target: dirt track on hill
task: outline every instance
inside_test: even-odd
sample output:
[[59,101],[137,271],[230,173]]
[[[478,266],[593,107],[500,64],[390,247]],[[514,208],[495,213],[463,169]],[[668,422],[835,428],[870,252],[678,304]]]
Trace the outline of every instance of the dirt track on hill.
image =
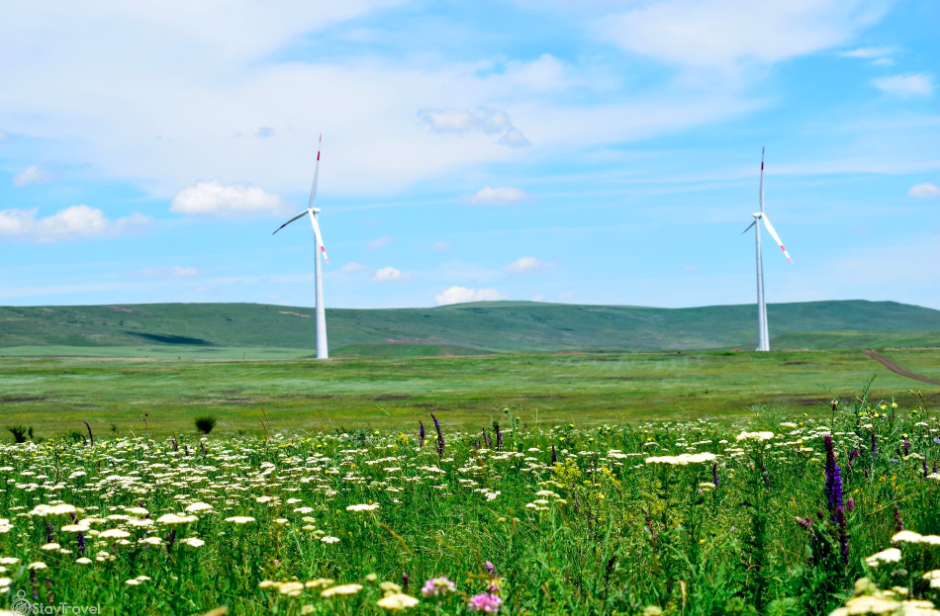
[[869,357],[877,361],[892,372],[911,379],[935,385],[940,385],[940,380],[935,379],[914,373],[906,369],[876,352],[872,350],[865,350],[864,353]]

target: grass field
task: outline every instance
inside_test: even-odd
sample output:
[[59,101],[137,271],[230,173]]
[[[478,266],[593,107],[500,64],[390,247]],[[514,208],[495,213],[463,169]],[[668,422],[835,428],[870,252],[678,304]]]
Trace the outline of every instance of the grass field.
[[498,425],[480,423],[471,433],[451,429],[401,432],[289,433],[247,437],[115,438],[89,430],[84,438],[0,445],[0,514],[0,614],[83,613],[121,614],[334,616],[407,614],[445,616],[500,614],[515,616],[779,616],[880,614],[894,616],[940,616],[940,518],[936,515],[940,491],[940,427],[935,410],[848,397],[824,420],[766,412],[737,425],[704,421],[639,423],[581,428],[569,423],[521,428],[508,416]]
[[[257,432],[262,430],[259,418],[264,408],[273,429],[332,430],[351,427],[404,428],[435,412],[447,425],[468,427],[487,423],[508,408],[529,424],[571,420],[583,425],[640,420],[708,417],[731,418],[747,415],[754,404],[786,407],[795,412],[814,412],[825,408],[832,395],[858,391],[874,376],[873,395],[910,400],[909,390],[921,390],[933,402],[940,401],[940,388],[896,375],[858,351],[780,351],[767,354],[719,352],[521,355],[516,354],[464,357],[308,360],[218,361],[73,358],[0,358],[0,409],[3,425],[32,425],[40,436],[58,435],[81,428],[87,420],[101,433],[140,433],[145,412],[152,434],[183,434],[192,431],[194,417],[212,414],[219,419],[219,433]],[[940,350],[895,350],[884,354],[913,372],[940,379]]]

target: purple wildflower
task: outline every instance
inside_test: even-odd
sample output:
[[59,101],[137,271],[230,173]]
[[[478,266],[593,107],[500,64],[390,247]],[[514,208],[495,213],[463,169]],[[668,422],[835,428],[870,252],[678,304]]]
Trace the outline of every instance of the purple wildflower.
[[85,536],[83,532],[77,533],[77,537],[79,549],[79,553],[85,554],[87,549],[86,544]]
[[832,517],[832,521],[836,521],[836,511],[843,508],[843,487],[842,483],[841,470],[836,463],[836,456],[831,435],[826,434],[824,440],[827,458],[825,467],[826,481],[825,487],[827,499],[827,507]]
[[204,456],[207,455],[207,452],[203,442],[201,440],[200,442],[200,447],[202,452]]
[[940,444],[940,437],[935,437],[932,439],[934,443],[939,444]]
[[422,421],[419,420],[419,448],[423,448],[425,444],[426,435],[426,431]]
[[435,415],[432,412],[431,416],[434,423],[437,434],[437,450],[439,457],[443,457],[445,443],[444,439],[439,422]]
[[871,453],[873,458],[877,456],[878,451],[877,446],[877,440],[876,436],[874,432],[872,432],[871,437]]
[[910,443],[907,438],[903,439],[904,454],[905,456],[909,455],[910,451]]
[[714,462],[712,467],[713,483],[716,487],[719,485],[718,462]]
[[898,532],[905,530],[903,519],[901,515],[900,511],[897,505],[895,503],[894,508],[895,531]]
[[929,467],[926,459],[925,457],[922,461],[923,478],[925,479],[928,477],[929,473]]
[[92,430],[88,422],[87,421],[83,421],[83,422],[86,426],[88,433],[90,441],[90,444],[93,448],[95,444],[94,442],[94,438]]
[[179,448],[178,443],[175,438],[170,437],[170,441],[173,447],[173,452],[178,452]]
[[851,471],[853,467],[855,460],[861,457],[861,452],[857,449],[852,449],[849,453],[848,458],[849,470]]
[[487,614],[493,614],[498,613],[502,600],[499,596],[488,593],[481,593],[470,598],[468,604],[468,610],[472,612],[475,611],[480,611]]
[[493,427],[496,434],[496,447],[497,451],[502,451],[503,437],[498,423],[494,421],[493,423]]
[[402,576],[402,583],[403,591],[407,593],[410,583],[410,579],[407,573],[403,571]]
[[843,509],[840,505],[835,511],[834,521],[837,523],[839,529],[838,536],[843,563],[847,564],[849,560],[849,553],[848,544],[849,536],[847,532],[845,514]]
[[486,562],[485,560],[485,567],[487,572],[491,577],[496,575],[496,571],[495,566],[491,561],[487,560]]
[[558,460],[556,449],[554,443],[552,446],[551,464],[553,465],[557,464]]
[[422,594],[427,597],[438,597],[447,595],[456,592],[456,585],[446,577],[442,576],[427,580],[421,590]]
[[487,435],[485,427],[483,428],[482,429],[482,434],[483,440],[487,448],[490,449],[492,448],[492,443],[491,438]]
[[806,530],[811,530],[814,524],[814,523],[811,517],[807,516],[802,518],[797,516],[796,520],[799,525]]
[[854,498],[850,497],[846,502],[846,504],[845,511],[850,513],[854,510],[855,504]]

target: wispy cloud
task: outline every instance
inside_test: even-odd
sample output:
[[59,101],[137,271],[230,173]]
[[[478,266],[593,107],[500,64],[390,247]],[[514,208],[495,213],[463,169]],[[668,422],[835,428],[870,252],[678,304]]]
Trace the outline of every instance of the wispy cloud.
[[872,85],[884,92],[888,94],[900,97],[931,96],[934,91],[934,79],[932,74],[928,73],[917,73],[915,74],[908,74],[879,78],[872,80]]
[[830,48],[847,42],[861,29],[873,23],[884,13],[885,3],[880,0],[794,2],[790,0],[768,0],[757,6],[749,0],[656,0],[637,4],[636,8],[611,14],[598,21],[597,28],[602,35],[624,49],[674,65],[719,68],[737,67],[749,63],[772,63]]
[[151,223],[149,218],[138,213],[114,220],[109,220],[101,210],[83,204],[66,208],[50,216],[43,218],[38,217],[38,208],[28,210],[18,209],[9,209],[0,211],[0,236],[19,238],[24,240],[45,243],[63,241],[87,239],[104,236],[115,236],[137,231]]
[[47,170],[38,165],[33,165],[13,177],[13,184],[18,187],[23,187],[32,184],[49,182],[52,178],[51,173]]
[[908,191],[907,195],[917,198],[933,198],[940,197],[940,187],[930,182],[926,182],[912,186]]
[[452,133],[459,134],[471,132],[479,132],[489,135],[502,134],[498,143],[512,147],[523,147],[531,144],[521,131],[513,125],[506,110],[484,107],[480,107],[474,110],[452,109],[423,109],[418,112],[419,121],[434,133]]
[[874,65],[879,66],[892,66],[894,63],[893,56],[897,53],[897,49],[893,47],[883,46],[866,46],[843,51],[838,53],[840,57],[868,60]]
[[554,262],[546,262],[533,257],[522,257],[504,267],[504,271],[511,274],[529,274],[539,272],[554,267]]
[[150,268],[137,271],[137,275],[146,278],[189,278],[197,276],[200,272],[196,268],[177,266],[170,267]]
[[487,186],[481,189],[474,194],[465,198],[466,203],[478,205],[506,205],[529,201],[533,199],[531,195],[518,188],[510,187],[502,187],[492,188]]
[[392,243],[393,238],[387,236],[383,236],[369,242],[367,247],[370,250],[374,251],[385,247]]
[[355,273],[367,270],[368,268],[364,265],[360,263],[356,262],[349,262],[338,269],[342,273]]

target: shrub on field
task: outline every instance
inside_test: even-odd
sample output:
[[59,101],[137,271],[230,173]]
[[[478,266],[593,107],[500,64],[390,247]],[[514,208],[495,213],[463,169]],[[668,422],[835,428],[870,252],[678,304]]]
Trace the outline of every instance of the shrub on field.
[[9,432],[12,434],[15,443],[26,443],[27,437],[32,438],[32,428],[20,425],[16,426],[8,427]]
[[216,418],[211,416],[205,416],[203,417],[199,417],[195,419],[195,425],[198,431],[206,435],[210,434],[214,428],[217,422]]

